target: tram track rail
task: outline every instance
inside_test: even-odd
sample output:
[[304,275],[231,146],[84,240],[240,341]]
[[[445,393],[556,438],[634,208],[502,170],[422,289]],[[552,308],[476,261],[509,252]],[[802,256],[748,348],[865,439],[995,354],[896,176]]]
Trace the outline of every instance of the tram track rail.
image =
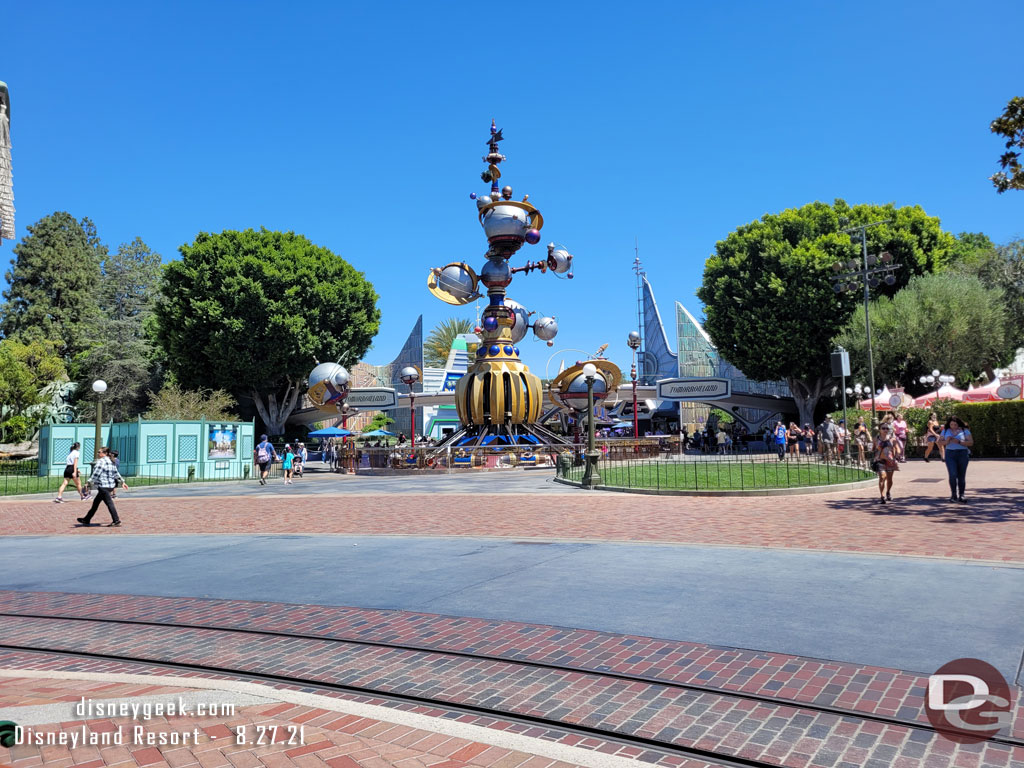
[[[778,767],[780,763],[742,757],[738,755],[545,716],[435,697],[427,697],[374,687],[347,684],[234,667],[182,662],[137,655],[53,648],[0,642],[0,650],[55,655],[133,664],[146,664],[167,669],[221,675],[355,696],[369,696],[383,700],[431,707],[545,728],[725,766],[742,766],[746,768]],[[424,645],[341,637],[323,634],[192,623],[28,613],[0,612],[0,618],[43,620],[58,622],[84,622],[106,625],[124,625],[163,629],[218,632],[235,635],[305,640],[376,649],[383,649],[466,659],[478,662],[494,662],[567,674],[584,674],[623,682],[650,685],[817,713],[941,735],[943,731],[928,723],[840,707],[649,676],[603,670],[583,665],[568,665]],[[1024,740],[998,734],[986,740],[991,743],[1024,749]]]

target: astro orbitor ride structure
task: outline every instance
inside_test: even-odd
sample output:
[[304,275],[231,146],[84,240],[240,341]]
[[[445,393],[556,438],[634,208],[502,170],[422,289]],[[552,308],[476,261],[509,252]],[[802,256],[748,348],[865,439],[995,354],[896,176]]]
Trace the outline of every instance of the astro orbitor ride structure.
[[512,186],[499,187],[500,165],[507,158],[498,151],[498,144],[504,138],[492,122],[487,154],[483,159],[488,165],[481,178],[491,184],[490,194],[470,196],[476,201],[478,217],[488,241],[485,263],[478,274],[466,263],[452,263],[430,271],[427,283],[432,294],[448,304],[465,305],[480,297],[479,285],[486,287],[488,302],[478,332],[482,338],[475,360],[456,386],[456,408],[463,428],[445,443],[456,446],[562,443],[566,440],[539,425],[543,400],[541,382],[520,359],[518,345],[531,329],[536,337],[550,345],[558,330],[555,317],[544,316],[531,323],[531,313],[518,303],[506,298],[506,290],[515,274],[536,271],[572,278],[573,256],[563,247],[551,242],[543,259],[510,268],[509,259],[525,244],[535,245],[540,242],[544,219],[525,195],[521,201],[512,200]]

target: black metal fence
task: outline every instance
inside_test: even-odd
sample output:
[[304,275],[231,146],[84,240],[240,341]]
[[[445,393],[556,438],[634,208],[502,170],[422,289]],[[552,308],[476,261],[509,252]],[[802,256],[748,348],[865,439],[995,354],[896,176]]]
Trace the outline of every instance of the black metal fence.
[[[817,453],[784,454],[782,458],[775,452],[748,452],[737,454],[664,454],[655,458],[632,457],[628,455],[610,456],[602,451],[597,460],[598,485],[631,489],[697,491],[735,491],[810,487],[850,483],[873,478],[868,454],[862,464],[857,453],[851,458],[838,455],[825,456]],[[574,482],[582,482],[585,472],[585,462],[577,460],[560,463],[558,470],[559,476]]]
[[[597,444],[600,484],[615,487],[661,490],[740,490],[802,487],[848,483],[872,477],[870,452],[865,452],[863,462],[855,446],[850,454],[788,453],[781,458],[775,453],[744,446],[748,450],[721,454],[679,450],[678,441],[658,440],[604,439]],[[360,474],[400,474],[429,471],[456,474],[493,470],[534,468],[554,470],[558,476],[577,483],[582,480],[585,466],[583,445],[494,445],[458,448],[428,445],[377,447],[349,443],[341,446],[335,461],[324,461],[321,452],[310,451],[303,469],[304,473],[353,472]],[[140,486],[257,480],[260,470],[249,462],[225,462],[221,469],[199,466],[195,462],[121,466],[130,486]],[[38,477],[38,464],[35,460],[0,461],[0,495],[56,493],[63,480],[61,476]],[[269,466],[268,481],[284,482],[283,463],[280,458]],[[92,464],[82,463],[80,482],[87,483]],[[74,497],[77,488],[70,481],[64,493]]]
[[[145,486],[245,480],[258,476],[258,470],[251,464],[244,463],[240,465],[233,462],[223,469],[205,468],[205,472],[201,473],[195,462],[169,463],[122,466],[121,471],[130,486]],[[17,461],[0,461],[0,496],[42,493],[56,494],[64,482],[63,475],[38,476],[38,462],[34,459]],[[91,462],[79,464],[79,483],[85,488],[91,473]],[[269,477],[277,479],[284,477],[281,462],[275,462],[270,468]],[[73,480],[69,480],[63,492],[65,496],[76,497],[77,489]]]

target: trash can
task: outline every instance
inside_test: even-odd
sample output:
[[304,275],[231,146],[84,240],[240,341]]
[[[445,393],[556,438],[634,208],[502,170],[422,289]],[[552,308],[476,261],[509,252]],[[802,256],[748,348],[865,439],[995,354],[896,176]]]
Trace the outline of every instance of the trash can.
[[562,453],[558,455],[557,474],[561,477],[568,478],[569,472],[571,465],[571,458],[567,453]]

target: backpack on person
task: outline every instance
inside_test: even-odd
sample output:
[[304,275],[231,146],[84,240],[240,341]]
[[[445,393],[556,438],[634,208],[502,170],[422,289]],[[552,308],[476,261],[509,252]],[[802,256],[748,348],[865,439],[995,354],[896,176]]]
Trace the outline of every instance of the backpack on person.
[[271,447],[269,443],[261,443],[257,448],[257,463],[262,464],[270,463],[271,459]]

